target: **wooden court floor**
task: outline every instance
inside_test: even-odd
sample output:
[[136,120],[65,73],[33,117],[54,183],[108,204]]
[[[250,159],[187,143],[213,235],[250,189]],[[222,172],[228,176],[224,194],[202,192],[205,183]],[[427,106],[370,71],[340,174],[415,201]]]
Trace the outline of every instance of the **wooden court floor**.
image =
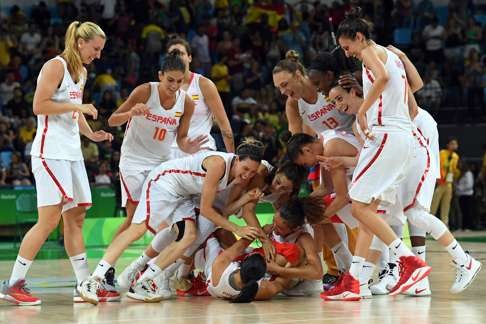
[[[143,304],[124,299],[119,303],[106,303],[96,307],[89,304],[72,304],[72,288],[67,286],[74,282],[69,260],[48,260],[35,262],[29,274],[34,293],[43,298],[43,305],[32,307],[17,307],[0,301],[0,323],[16,324],[25,323],[145,323],[189,323],[212,324],[267,323],[397,323],[406,324],[439,323],[443,324],[454,323],[469,324],[486,323],[486,268],[482,271],[472,286],[461,295],[451,295],[448,290],[454,278],[455,273],[446,253],[434,242],[430,242],[426,257],[433,268],[430,279],[433,293],[432,297],[415,298],[403,296],[393,297],[383,296],[357,302],[324,302],[318,297],[292,298],[280,297],[268,302],[256,302],[249,304],[233,304],[208,297],[186,298],[179,297],[157,304]],[[465,247],[486,266],[486,243],[464,243]],[[2,261],[0,265],[1,279],[8,278],[12,262]],[[120,269],[130,260],[125,259],[120,262]],[[91,268],[97,260],[91,260]]]

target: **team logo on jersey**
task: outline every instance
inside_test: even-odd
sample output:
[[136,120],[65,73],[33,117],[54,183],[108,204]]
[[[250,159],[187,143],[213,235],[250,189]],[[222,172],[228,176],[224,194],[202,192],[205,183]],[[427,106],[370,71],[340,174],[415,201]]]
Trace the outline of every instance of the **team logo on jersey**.
[[80,91],[70,91],[69,94],[69,98],[73,100],[74,99],[82,99],[82,92]]
[[198,101],[199,99],[199,95],[195,94],[191,96],[191,97],[193,101]]
[[175,115],[176,119],[178,117],[181,117],[183,115],[182,112],[176,112]]
[[335,105],[331,103],[331,104],[326,105],[321,108],[313,113],[307,115],[308,120],[311,121],[311,122],[316,120],[323,116],[329,112],[335,109]]

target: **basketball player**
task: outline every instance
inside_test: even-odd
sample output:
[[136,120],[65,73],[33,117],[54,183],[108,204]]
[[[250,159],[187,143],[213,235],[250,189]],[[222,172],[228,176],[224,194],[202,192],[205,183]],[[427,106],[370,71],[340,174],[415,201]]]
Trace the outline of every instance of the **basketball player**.
[[[404,215],[412,226],[412,236],[423,238],[428,232],[448,251],[456,266],[456,278],[451,288],[451,293],[459,293],[466,289],[475,278],[481,269],[481,263],[466,253],[442,221],[429,213],[434,188],[439,166],[437,161],[438,151],[438,136],[435,120],[424,110],[416,107],[417,112],[414,117],[414,123],[419,134],[416,134],[419,145],[424,146],[429,142],[434,146],[432,153],[422,148],[417,148],[414,153],[418,158],[413,159],[407,179],[411,180],[401,184],[405,188],[407,200],[399,203],[403,209]],[[353,90],[349,92],[338,86],[331,90],[330,97],[337,103],[338,109],[345,110],[349,113],[356,113],[363,100]],[[430,288],[427,281],[424,280],[416,285],[416,289],[408,294],[417,295],[430,295]],[[373,241],[372,249],[382,251],[385,247]],[[424,164],[430,171],[423,175],[420,170],[424,170]],[[422,253],[416,254],[425,260],[425,246]],[[411,104],[416,105],[413,95],[410,95]]]
[[[376,215],[379,203],[394,204],[397,198],[397,189],[406,174],[413,148],[412,124],[408,110],[408,82],[403,64],[394,53],[374,43],[370,38],[370,24],[360,17],[360,8],[350,11],[337,30],[338,41],[348,57],[353,56],[363,61],[363,81],[364,99],[357,113],[357,123],[366,139],[353,175],[353,180],[349,191],[352,202],[353,215],[363,225],[359,232],[366,238],[360,246],[369,246],[371,242],[371,233],[379,237],[399,259],[401,267],[399,281],[392,290],[393,295],[405,291],[427,276],[431,269],[424,261],[414,255],[400,240],[385,221]],[[367,251],[356,251],[349,273],[346,273],[338,288],[330,295],[322,297],[328,300],[360,300],[359,274],[367,255]]]
[[[286,113],[289,124],[289,129],[292,134],[305,132],[309,134],[318,134],[322,136],[326,155],[331,156],[356,156],[357,150],[349,142],[355,141],[352,129],[354,118],[338,111],[332,103],[327,100],[325,93],[320,92],[310,80],[304,68],[299,62],[295,51],[289,51],[284,59],[277,64],[273,71],[274,84],[282,93],[288,97],[286,103]],[[316,242],[320,247],[323,243],[332,250],[331,243],[325,240],[335,235],[336,229],[340,229],[341,235],[347,242],[347,234],[345,228],[334,227],[331,223],[324,225],[316,225],[314,229]],[[337,170],[328,176],[321,177],[321,185],[327,189],[333,185],[338,188],[342,187],[342,181],[345,170]],[[340,195],[329,205],[329,212],[333,214],[345,205],[350,200],[344,195]],[[351,262],[348,257],[344,263]],[[333,183],[327,182],[328,177]]]
[[162,163],[170,159],[170,149],[174,142],[184,151],[190,154],[197,152],[207,141],[207,135],[202,135],[192,139],[187,136],[190,123],[194,110],[194,103],[181,88],[186,67],[176,50],[165,57],[159,72],[159,82],[145,83],[135,88],[127,99],[110,117],[108,122],[111,127],[118,126],[127,123],[126,130],[121,149],[120,166],[120,180],[122,196],[122,207],[126,208],[127,218],[117,231],[117,235],[130,225],[141,194],[142,187],[149,172]]
[[129,244],[142,236],[148,228],[153,234],[163,222],[176,228],[177,236],[175,240],[178,244],[171,249],[165,249],[137,282],[133,289],[134,293],[129,293],[129,297],[149,302],[154,302],[163,299],[157,293],[156,286],[151,286],[153,279],[159,275],[166,267],[178,259],[183,253],[196,239],[195,210],[193,195],[201,194],[201,213],[217,225],[236,234],[241,237],[253,239],[259,235],[259,230],[252,227],[239,227],[230,222],[212,207],[218,190],[224,190],[232,180],[239,178],[246,180],[253,177],[258,169],[263,153],[263,144],[244,143],[238,155],[210,151],[180,159],[171,160],[160,165],[150,173],[142,189],[141,204],[137,206],[131,226],[114,239],[108,248],[104,256],[91,277],[81,283],[78,287],[81,297],[86,301],[95,304],[99,301],[96,295],[100,280],[105,274],[108,268],[112,266]]
[[[99,59],[105,44],[106,36],[99,26],[91,22],[82,23],[75,21],[70,24],[65,34],[65,48],[61,55],[50,60],[44,64],[38,77],[33,103],[33,108],[38,120],[38,128],[32,147],[32,169],[36,182],[38,214],[38,221],[27,233],[21,244],[18,256],[13,268],[10,280],[3,282],[0,297],[17,305],[40,305],[42,300],[33,296],[25,286],[25,277],[37,253],[52,231],[56,229],[62,216],[64,225],[64,244],[78,282],[88,278],[89,272],[82,233],[82,226],[87,208],[91,205],[91,193],[80,144],[80,133],[95,142],[114,139],[112,135],[103,131],[92,131],[85,118],[84,113],[97,119],[97,110],[92,104],[82,104],[83,91],[88,74],[82,64],[90,64],[95,59]],[[109,295],[99,295],[100,300],[112,297]]]
[[[194,138],[204,135],[208,137],[209,141],[206,146],[210,149],[215,150],[216,148],[215,142],[210,133],[213,123],[213,117],[220,129],[225,146],[227,152],[234,152],[234,142],[232,130],[221,99],[216,87],[212,81],[205,77],[197,73],[190,71],[190,64],[192,60],[192,55],[191,48],[188,42],[181,38],[176,38],[169,41],[167,45],[167,54],[177,50],[186,67],[182,88],[195,103],[194,113],[190,124],[188,136]],[[184,157],[188,154],[182,151],[175,143],[172,147],[172,158]]]

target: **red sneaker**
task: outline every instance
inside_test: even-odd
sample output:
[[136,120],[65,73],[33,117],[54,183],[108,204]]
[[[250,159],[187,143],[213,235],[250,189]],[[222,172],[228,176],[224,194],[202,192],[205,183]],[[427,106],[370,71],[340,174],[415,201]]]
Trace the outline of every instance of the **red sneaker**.
[[21,279],[16,281],[14,285],[10,286],[9,285],[7,280],[2,283],[0,297],[5,300],[19,306],[27,306],[40,305],[41,301],[40,299],[31,295],[30,290],[26,288],[26,284],[25,279]]
[[396,295],[407,290],[425,278],[430,274],[432,268],[426,264],[423,260],[416,256],[401,256],[398,261],[399,267],[399,280],[395,286],[390,291],[389,295]]
[[323,292],[320,294],[321,298],[325,299],[324,298],[324,296],[331,295],[335,294],[334,293],[334,292],[340,284],[343,278],[343,275],[340,275],[337,280],[333,283],[331,287],[326,290],[325,290],[323,285]]
[[120,301],[121,297],[119,293],[115,290],[109,289],[104,288],[106,287],[100,287],[100,288],[97,292],[97,294],[99,302],[113,302]]
[[361,299],[360,294],[360,286],[359,281],[349,274],[349,272],[347,272],[342,275],[342,278],[339,283],[336,287],[324,293],[321,293],[321,298],[327,301],[341,300],[342,301],[358,301]]
[[199,275],[191,280],[192,285],[187,291],[177,289],[176,292],[177,295],[186,297],[191,296],[210,296],[208,292],[207,291],[207,285],[205,281],[202,277],[200,273]]

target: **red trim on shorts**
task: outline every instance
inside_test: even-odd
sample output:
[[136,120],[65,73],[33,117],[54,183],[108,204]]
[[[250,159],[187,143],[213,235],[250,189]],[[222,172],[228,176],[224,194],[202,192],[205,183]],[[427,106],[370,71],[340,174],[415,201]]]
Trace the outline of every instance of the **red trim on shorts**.
[[47,134],[48,128],[48,117],[46,114],[45,119],[45,123],[44,128],[42,134],[41,142],[40,153],[40,157],[42,160],[44,151],[45,139]]
[[130,193],[126,184],[125,180],[123,178],[121,170],[120,172],[120,179],[123,186],[127,195],[127,201],[131,202],[138,205],[139,201],[133,199]]
[[77,207],[87,207],[92,206],[92,203],[79,203],[78,202]]
[[388,137],[388,133],[384,133],[384,136],[382,142],[381,142],[378,150],[371,160],[369,162],[358,175],[352,184],[354,185],[364,174],[372,165],[376,160],[379,156],[383,150],[383,149]]
[[[165,175],[174,173],[179,174],[189,174],[193,176],[205,177],[206,174],[190,170],[170,169],[169,170],[165,170],[160,173],[153,179],[149,181],[147,186],[146,193],[146,218],[145,223],[148,230],[155,234],[157,232],[149,225],[150,217],[150,190],[152,183],[158,181],[160,177],[165,176]],[[191,220],[195,221],[194,219],[190,218]]]
[[379,214],[386,214],[386,210],[377,210],[376,213]]
[[54,182],[61,193],[64,199],[68,201],[73,201],[73,198],[67,196],[66,192],[65,191],[60,183],[46,163],[45,159],[41,158],[41,161],[44,167],[51,178]]
[[186,221],[191,221],[195,223],[196,223],[196,220],[194,218],[190,217],[186,217],[181,220]]
[[415,203],[418,195],[419,194],[423,184],[427,175],[430,170],[430,155],[429,151],[427,147],[423,142],[420,136],[419,136],[414,132],[412,132],[414,137],[416,137],[419,143],[422,147],[426,149],[427,155],[427,163],[425,169],[419,182],[416,189],[414,196],[412,200],[408,205],[404,207],[403,211],[405,212],[414,206]]

